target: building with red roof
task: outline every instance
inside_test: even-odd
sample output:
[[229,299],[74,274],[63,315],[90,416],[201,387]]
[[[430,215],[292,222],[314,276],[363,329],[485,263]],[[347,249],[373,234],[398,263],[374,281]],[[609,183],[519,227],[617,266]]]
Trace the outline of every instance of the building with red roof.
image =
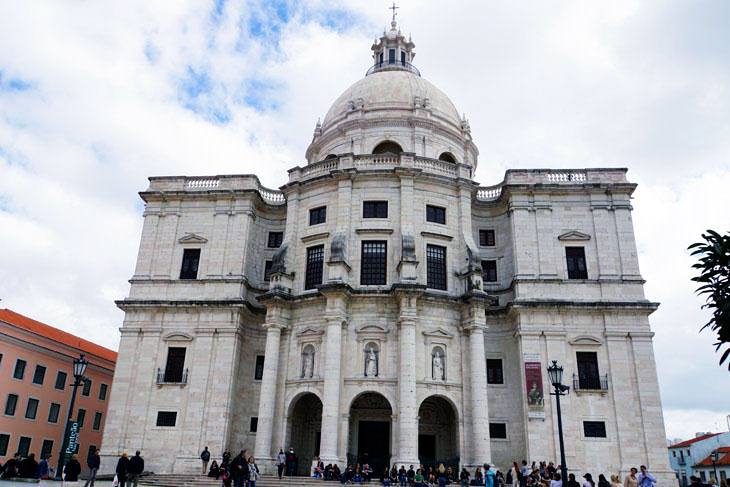
[[[687,486],[690,482],[690,477],[696,476],[705,482],[711,478],[715,477],[715,467],[717,467],[718,482],[730,477],[730,432],[708,433],[699,433],[693,438],[673,444],[668,447],[670,464],[674,470],[681,486]],[[718,451],[718,459],[713,467],[712,455],[714,451]]]
[[34,453],[37,459],[48,457],[51,467],[55,468],[62,443],[73,381],[73,360],[83,353],[89,364],[84,375],[89,379],[79,386],[73,416],[80,424],[78,452],[80,463],[86,468],[86,457],[91,448],[100,447],[117,356],[116,352],[8,309],[0,309],[0,433],[0,460],[3,464],[16,452],[24,456]]

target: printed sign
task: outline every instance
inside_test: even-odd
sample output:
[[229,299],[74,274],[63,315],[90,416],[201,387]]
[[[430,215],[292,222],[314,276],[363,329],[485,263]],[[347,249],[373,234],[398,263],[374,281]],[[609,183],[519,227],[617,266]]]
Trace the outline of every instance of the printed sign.
[[67,446],[64,452],[64,465],[71,457],[71,456],[77,452],[79,441],[79,425],[77,421],[71,422],[67,431]]
[[542,367],[541,362],[525,362],[525,380],[528,406],[532,408],[542,408],[544,404],[544,400],[542,376]]

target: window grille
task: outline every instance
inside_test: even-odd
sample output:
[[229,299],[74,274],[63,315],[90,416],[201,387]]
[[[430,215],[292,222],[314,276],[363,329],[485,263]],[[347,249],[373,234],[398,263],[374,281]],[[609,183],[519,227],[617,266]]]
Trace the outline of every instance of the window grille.
[[314,289],[319,285],[322,284],[323,278],[324,250],[324,245],[318,245],[307,249],[307,254],[305,284],[305,290]]
[[387,241],[362,241],[361,264],[361,285],[386,285],[387,263]]
[[447,289],[446,266],[446,248],[441,246],[433,245],[427,245],[427,287],[434,289],[445,290]]

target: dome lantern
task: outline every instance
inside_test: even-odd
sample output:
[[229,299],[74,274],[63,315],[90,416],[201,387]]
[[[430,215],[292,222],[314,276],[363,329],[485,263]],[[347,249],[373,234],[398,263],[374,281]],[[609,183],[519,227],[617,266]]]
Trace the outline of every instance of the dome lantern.
[[415,45],[409,37],[407,40],[397,27],[397,23],[394,16],[393,18],[390,31],[384,32],[382,36],[371,47],[372,52],[373,64],[366,75],[382,71],[391,71],[395,70],[408,71],[420,76],[419,71],[413,66],[412,61],[415,56],[414,49]]

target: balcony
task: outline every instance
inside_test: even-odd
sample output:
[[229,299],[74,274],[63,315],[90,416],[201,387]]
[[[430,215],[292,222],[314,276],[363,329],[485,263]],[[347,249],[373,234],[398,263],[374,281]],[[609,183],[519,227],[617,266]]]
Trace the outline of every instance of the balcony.
[[170,373],[159,368],[157,370],[156,383],[158,386],[167,385],[174,385],[183,386],[187,384],[188,380],[188,368],[185,369],[179,374]]
[[577,393],[592,393],[607,394],[608,390],[608,378],[607,373],[601,376],[580,378],[577,374],[573,374],[573,390]]
[[404,61],[390,60],[388,61],[378,62],[368,69],[365,76],[367,76],[377,72],[384,71],[392,71],[396,70],[403,71],[407,71],[412,73],[419,77],[421,76],[420,72],[416,67],[409,63]]

